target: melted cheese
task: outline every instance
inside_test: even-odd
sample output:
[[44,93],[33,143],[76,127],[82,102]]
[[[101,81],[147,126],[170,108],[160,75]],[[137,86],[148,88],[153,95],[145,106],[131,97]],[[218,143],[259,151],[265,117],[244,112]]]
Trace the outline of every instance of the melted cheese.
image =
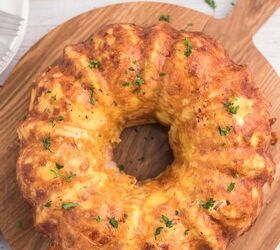
[[252,113],[252,107],[253,103],[252,100],[243,97],[240,97],[236,98],[232,101],[234,105],[235,106],[239,106],[239,108],[236,115],[235,113],[234,116],[236,120],[236,122],[241,126],[243,126],[245,122],[244,121],[245,117],[251,113]]

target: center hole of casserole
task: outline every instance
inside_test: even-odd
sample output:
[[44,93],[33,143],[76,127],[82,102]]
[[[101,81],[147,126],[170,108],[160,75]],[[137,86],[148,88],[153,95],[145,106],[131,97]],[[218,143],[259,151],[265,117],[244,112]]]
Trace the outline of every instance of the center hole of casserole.
[[165,170],[167,166],[171,164],[173,160],[173,154],[168,141],[168,131],[169,129],[159,124],[151,124],[145,125],[132,127],[124,129],[121,134],[121,142],[115,147],[114,152],[114,156],[119,168],[125,172],[125,173],[136,177],[139,181],[155,177]]

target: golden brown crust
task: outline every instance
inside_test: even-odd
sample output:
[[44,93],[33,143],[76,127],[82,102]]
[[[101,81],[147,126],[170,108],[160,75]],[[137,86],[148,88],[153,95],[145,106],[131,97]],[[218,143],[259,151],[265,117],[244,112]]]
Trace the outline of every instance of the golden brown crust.
[[[269,116],[266,102],[254,85],[249,70],[232,62],[219,44],[210,38],[198,32],[180,32],[173,29],[167,24],[162,23],[151,27],[145,28],[130,24],[116,24],[107,26],[98,31],[86,42],[66,47],[63,63],[49,69],[38,78],[32,92],[28,118],[23,122],[18,131],[21,142],[21,150],[17,165],[17,178],[22,193],[35,209],[35,225],[37,229],[54,240],[53,249],[225,249],[228,243],[249,228],[258,215],[262,202],[262,186],[273,178],[275,167],[267,151],[272,139]],[[119,172],[113,160],[112,146],[119,141],[119,134],[126,125],[157,121],[170,127],[169,136],[175,159],[171,166],[155,179],[137,182],[135,178]]]

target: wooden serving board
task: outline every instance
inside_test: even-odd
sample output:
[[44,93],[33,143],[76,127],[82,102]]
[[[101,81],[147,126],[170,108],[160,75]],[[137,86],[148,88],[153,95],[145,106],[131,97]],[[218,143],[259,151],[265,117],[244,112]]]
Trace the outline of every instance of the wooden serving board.
[[[128,22],[143,25],[151,25],[157,22],[160,15],[168,13],[171,17],[171,25],[178,29],[186,28],[191,31],[201,31],[219,40],[225,47],[232,59],[240,64],[248,64],[252,71],[256,84],[261,88],[272,105],[270,110],[272,117],[279,118],[273,128],[280,133],[280,80],[271,66],[255,47],[252,41],[252,37],[259,28],[272,14],[280,5],[280,0],[240,0],[233,10],[226,18],[218,20],[193,10],[169,4],[146,2],[119,4],[93,10],[76,17],[62,24],[50,32],[31,48],[18,63],[0,91],[0,228],[12,249],[25,249],[32,250],[47,249],[50,241],[34,230],[30,208],[21,196],[15,179],[15,167],[19,146],[16,133],[16,129],[27,112],[32,82],[46,67],[57,62],[62,55],[63,48],[68,44],[80,42],[88,38],[92,32],[105,24],[123,22]],[[172,159],[167,140],[167,130],[157,125],[147,125],[142,127],[126,129],[122,135],[123,143],[116,148],[116,161],[125,165],[127,173],[134,174],[140,179],[156,176]],[[280,182],[277,174],[274,183],[266,194],[265,205],[256,222],[249,231],[230,245],[228,249],[257,250],[273,250],[280,241]],[[271,149],[274,159],[279,168],[280,156],[280,142]],[[186,27],[188,23],[193,23],[193,26]]]

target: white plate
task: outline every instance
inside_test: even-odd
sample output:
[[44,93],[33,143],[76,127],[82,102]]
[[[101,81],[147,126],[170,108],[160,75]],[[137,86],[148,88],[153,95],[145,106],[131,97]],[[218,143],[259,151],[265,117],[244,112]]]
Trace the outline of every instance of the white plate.
[[29,12],[29,0],[1,0],[0,3],[0,10],[16,15],[22,18],[23,18],[19,31],[17,36],[13,37],[3,36],[2,38],[0,35],[0,41],[6,45],[10,50],[11,51],[7,53],[5,57],[5,61],[1,61],[0,64],[0,74],[5,70],[14,57],[20,46],[22,42],[25,32],[27,24]]

